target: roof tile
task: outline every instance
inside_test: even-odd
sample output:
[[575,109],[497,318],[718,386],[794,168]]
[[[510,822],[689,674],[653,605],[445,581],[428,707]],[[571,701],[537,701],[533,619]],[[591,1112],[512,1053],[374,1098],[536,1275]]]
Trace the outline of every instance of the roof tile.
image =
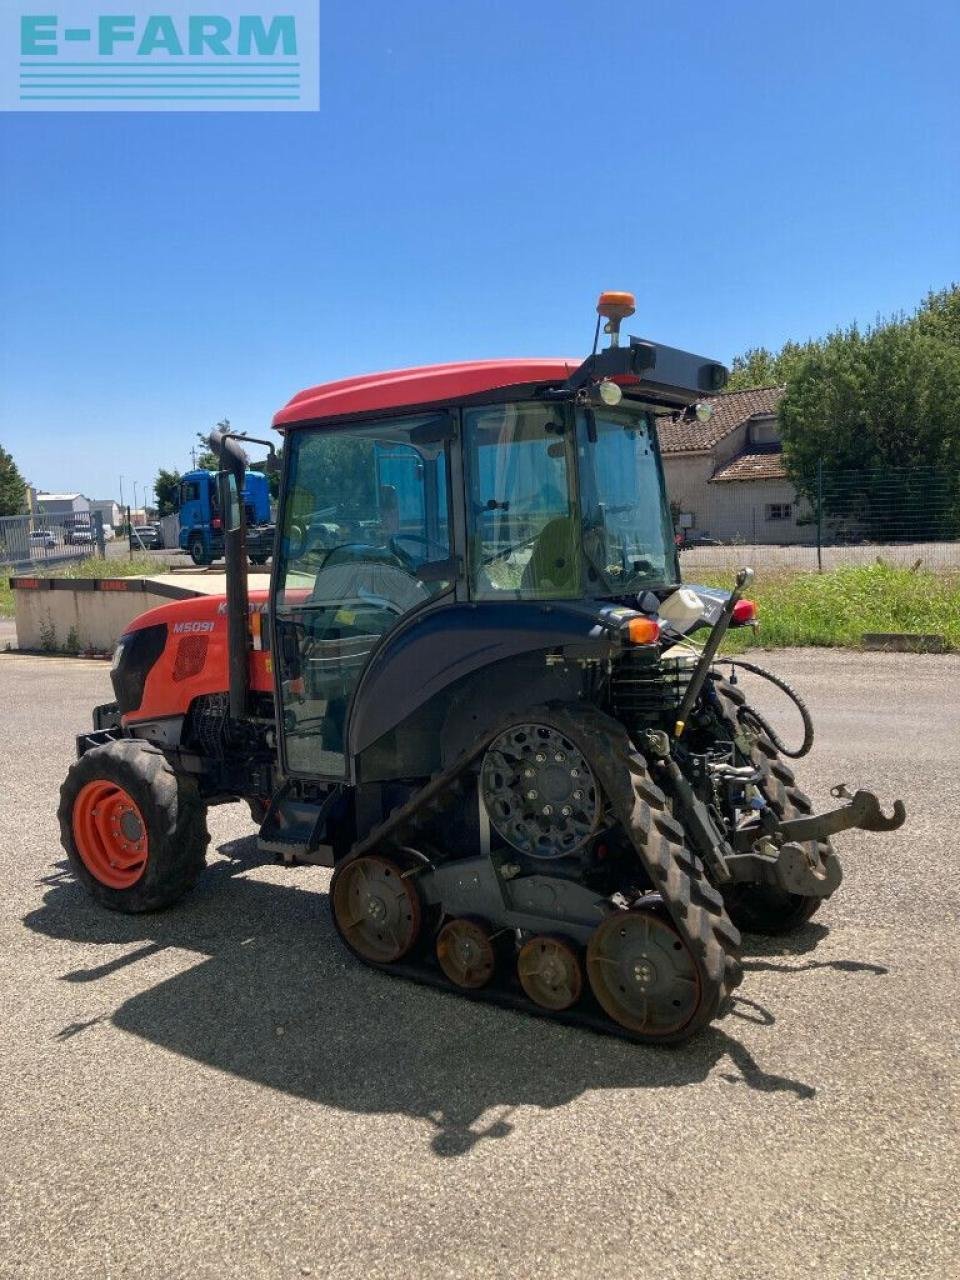
[[784,391],[782,385],[722,393],[706,401],[714,406],[713,416],[705,424],[695,420],[675,423],[663,418],[657,423],[661,450],[664,454],[708,451],[751,417],[774,414]]
[[711,482],[719,482],[784,479],[787,475],[781,447],[777,444],[766,446],[753,446],[750,451],[746,451],[737,455],[711,477]]

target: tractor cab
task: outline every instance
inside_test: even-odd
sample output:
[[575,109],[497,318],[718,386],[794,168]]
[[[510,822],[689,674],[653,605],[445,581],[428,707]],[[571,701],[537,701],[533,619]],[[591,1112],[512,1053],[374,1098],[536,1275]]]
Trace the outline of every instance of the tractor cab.
[[[274,420],[285,436],[279,560],[271,609],[278,671],[279,726],[287,770],[296,776],[354,777],[361,739],[350,740],[350,721],[386,732],[392,726],[385,707],[373,714],[363,693],[375,651],[380,657],[404,633],[448,630],[444,667],[453,681],[491,659],[487,637],[491,629],[513,634],[518,651],[544,649],[550,642],[544,609],[561,618],[567,605],[578,629],[591,628],[603,606],[635,606],[644,591],[670,593],[680,578],[656,434],[657,416],[685,411],[726,377],[721,365],[636,340],[629,347],[612,346],[585,361],[502,361],[404,371],[319,387],[297,396]],[[422,682],[411,668],[408,684],[390,697],[393,709],[407,713]]]

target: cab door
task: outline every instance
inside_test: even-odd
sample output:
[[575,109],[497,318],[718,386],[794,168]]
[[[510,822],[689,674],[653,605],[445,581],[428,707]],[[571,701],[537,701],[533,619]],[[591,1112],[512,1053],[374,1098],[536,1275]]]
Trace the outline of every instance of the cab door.
[[286,772],[298,776],[338,780],[353,776],[353,765],[345,753],[346,724],[352,697],[368,660],[383,638],[411,615],[453,589],[455,576],[450,544],[448,442],[437,428],[437,414],[357,424],[340,430],[319,427],[295,429],[287,436],[279,557],[272,614],[281,759]]

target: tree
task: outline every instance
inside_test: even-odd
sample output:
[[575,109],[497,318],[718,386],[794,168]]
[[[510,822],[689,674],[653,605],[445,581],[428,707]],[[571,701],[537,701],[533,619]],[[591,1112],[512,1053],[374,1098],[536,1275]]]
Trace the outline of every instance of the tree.
[[826,518],[838,525],[844,522],[878,540],[951,538],[960,535],[960,348],[912,317],[879,324],[863,334],[855,328],[835,333],[805,355],[791,375],[779,411],[786,465],[800,492],[815,504],[820,494]]
[[812,341],[801,344],[789,341],[776,354],[764,347],[750,348],[744,353],[733,358],[727,390],[737,390],[784,385],[807,354],[813,351],[818,344]]
[[775,385],[786,386],[778,411],[787,467],[800,493],[820,508],[832,530],[886,539],[960,538],[960,286],[954,284],[929,294],[913,313],[879,319],[864,331],[855,325],[803,343],[788,342],[776,353],[762,347],[751,348],[733,359],[729,390]]
[[281,445],[276,451],[277,469],[273,471],[267,471],[267,465],[266,460],[253,461],[250,465],[250,470],[267,474],[270,498],[276,501],[279,497],[280,483],[280,468],[282,464],[283,450]]
[[953,284],[938,292],[930,291],[918,310],[914,319],[915,326],[920,332],[956,347],[960,347],[960,285]]
[[219,464],[215,454],[208,448],[208,436],[201,432],[197,432],[197,438],[206,448],[196,452],[195,465],[197,469],[214,471],[218,470]]
[[174,512],[178,509],[179,501],[179,487],[182,479],[181,474],[178,470],[159,469],[154,485],[154,491],[157,504],[158,516],[161,518]]
[[[208,444],[209,436],[202,432],[197,432],[197,438],[205,447],[196,454],[196,468],[214,471],[219,470],[219,462],[214,452],[210,449]],[[227,432],[233,431],[229,418],[225,418],[216,424],[217,428]],[[242,435],[246,432],[236,432],[235,434]]]
[[26,485],[12,457],[4,448],[0,445],[0,516],[18,515],[26,510]]

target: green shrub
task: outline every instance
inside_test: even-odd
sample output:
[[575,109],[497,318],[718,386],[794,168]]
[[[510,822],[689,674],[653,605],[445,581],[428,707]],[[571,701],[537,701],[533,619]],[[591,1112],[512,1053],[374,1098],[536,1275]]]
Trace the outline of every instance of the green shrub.
[[[759,643],[766,647],[817,646],[859,647],[865,632],[917,632],[943,635],[947,647],[960,650],[960,573],[941,574],[881,564],[844,568],[825,573],[759,573],[748,594],[759,606],[760,630],[757,640],[747,628],[730,635],[727,648],[735,652]],[[715,578],[709,584],[730,587],[731,581]]]

